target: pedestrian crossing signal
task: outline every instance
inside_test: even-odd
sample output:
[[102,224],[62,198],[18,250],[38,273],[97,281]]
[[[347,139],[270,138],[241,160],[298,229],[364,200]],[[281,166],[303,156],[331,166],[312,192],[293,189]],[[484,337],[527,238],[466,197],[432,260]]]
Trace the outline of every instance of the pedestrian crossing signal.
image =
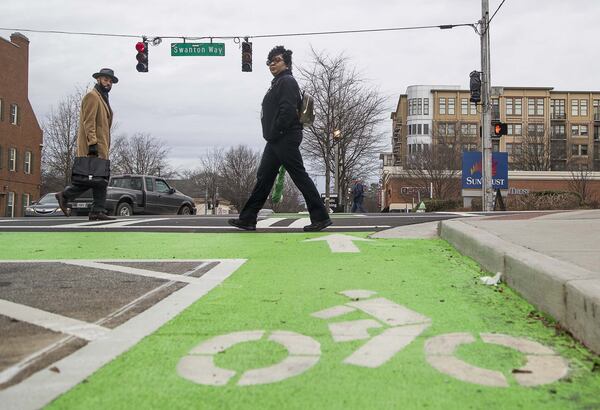
[[507,135],[507,123],[497,122],[492,124],[492,131],[493,137],[498,138],[499,138],[504,135]]

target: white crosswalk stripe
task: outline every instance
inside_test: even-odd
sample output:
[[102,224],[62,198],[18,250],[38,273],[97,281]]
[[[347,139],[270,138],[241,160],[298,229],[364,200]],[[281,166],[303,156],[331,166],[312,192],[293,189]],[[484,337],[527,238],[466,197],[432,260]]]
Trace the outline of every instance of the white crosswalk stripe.
[[300,218],[291,223],[288,227],[289,228],[301,228],[305,226],[305,225],[309,225],[311,223],[310,218]]
[[264,228],[269,227],[276,223],[285,219],[287,218],[266,218],[268,219],[261,220],[257,222],[256,227],[259,228]]

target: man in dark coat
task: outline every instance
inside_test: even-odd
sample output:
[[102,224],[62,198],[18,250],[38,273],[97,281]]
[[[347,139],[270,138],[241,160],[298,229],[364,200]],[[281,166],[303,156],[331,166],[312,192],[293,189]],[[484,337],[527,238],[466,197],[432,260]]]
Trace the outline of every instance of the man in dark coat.
[[[91,76],[97,80],[95,87],[84,96],[81,106],[77,144],[77,157],[94,156],[104,159],[109,159],[109,152],[111,139],[110,128],[112,124],[113,114],[109,104],[108,94],[115,83],[119,82],[113,70],[108,68],[104,68]],[[55,195],[61,209],[66,216],[70,216],[70,210],[67,205],[68,201],[77,197],[91,188],[93,195],[93,202],[89,217],[90,221],[103,220],[115,220],[108,216],[105,208],[108,180],[103,183],[97,180],[90,184],[80,183],[75,183]]]
[[302,132],[302,125],[299,120],[298,110],[301,104],[301,96],[298,84],[292,75],[292,50],[286,50],[283,46],[276,46],[269,52],[267,64],[274,78],[263,100],[261,118],[263,138],[267,141],[257,173],[257,181],[250,197],[241,211],[238,219],[230,219],[227,223],[238,228],[246,230],[256,230],[257,215],[270,193],[280,166],[283,165],[302,194],[305,200],[310,215],[311,223],[303,228],[307,232],[322,230],[332,223],[322,200],[313,182],[308,175],[304,167],[299,147],[303,137]]
[[365,212],[363,207],[364,195],[364,186],[359,179],[355,179],[354,184],[352,188],[352,192],[353,204],[351,210],[352,213],[359,212]]

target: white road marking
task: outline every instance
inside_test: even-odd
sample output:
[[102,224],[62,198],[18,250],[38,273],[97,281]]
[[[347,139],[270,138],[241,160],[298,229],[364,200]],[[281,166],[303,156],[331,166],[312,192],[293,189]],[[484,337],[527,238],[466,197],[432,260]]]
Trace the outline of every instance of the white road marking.
[[198,278],[174,274],[160,272],[124,266],[118,265],[113,265],[106,263],[102,263],[91,261],[82,261],[73,260],[69,261],[59,261],[65,264],[78,266],[82,266],[91,268],[131,274],[177,282],[194,283],[199,282]]
[[385,298],[377,298],[372,299],[348,303],[345,305],[356,308],[377,319],[391,326],[399,326],[423,323],[429,323],[431,320],[427,317],[404,306],[398,304]]
[[346,235],[340,234],[332,234],[323,236],[316,238],[305,240],[304,242],[326,241],[332,253],[359,253],[360,249],[353,244],[353,241],[358,241],[373,242],[373,240]]
[[287,218],[266,218],[268,219],[261,220],[257,222],[256,227],[259,228],[264,228],[269,227],[274,224]]
[[82,321],[39,309],[16,303],[0,299],[0,314],[24,322],[30,323],[53,331],[62,333],[90,341],[106,335],[111,330],[104,327]]
[[340,316],[345,314],[351,312],[355,311],[356,309],[346,306],[340,305],[317,312],[311,314],[311,316],[322,319],[328,319]]
[[330,323],[328,326],[333,338],[334,342],[342,342],[366,339],[370,339],[370,335],[367,329],[374,328],[378,328],[382,327],[382,324],[372,319],[366,319],[364,320],[355,320],[342,322]]
[[348,290],[339,292],[341,294],[351,299],[365,299],[377,294],[377,292],[368,290]]
[[[75,223],[71,224],[72,223],[66,224],[62,224],[49,226],[49,228],[62,228],[83,227],[93,227],[97,225],[100,225],[109,223],[112,221],[88,221],[86,222]],[[122,221],[129,221],[132,219],[122,219],[124,220],[119,220]]]
[[110,228],[127,226],[134,225],[140,223],[168,220],[170,218],[150,218],[148,219],[143,219],[123,220],[119,219],[119,220],[109,222],[108,224],[98,226],[98,228]]
[[291,223],[287,228],[302,228],[306,225],[308,225],[311,223],[310,218],[300,218]]
[[[220,262],[219,264],[190,284],[175,292],[158,303],[109,332],[107,336],[97,339],[70,355],[51,365],[60,369],[59,374],[47,368],[38,372],[19,384],[10,387],[0,392],[0,403],[10,403],[16,408],[25,410],[41,408],[57,397],[81,382],[95,371],[132,347],[144,337],[152,333],[207,293],[236,271],[247,260],[243,259],[204,259],[197,262]],[[193,260],[163,260],[112,260],[122,262],[145,262],[149,261],[168,262],[195,261]],[[56,259],[50,262],[61,262]],[[40,261],[25,261],[29,263]]]

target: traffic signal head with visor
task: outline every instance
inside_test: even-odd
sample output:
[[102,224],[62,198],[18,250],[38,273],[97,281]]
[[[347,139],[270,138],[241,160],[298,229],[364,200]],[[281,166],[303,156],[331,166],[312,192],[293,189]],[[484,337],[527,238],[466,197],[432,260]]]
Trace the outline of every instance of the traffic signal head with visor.
[[252,42],[245,41],[243,42],[242,43],[242,72],[252,72]]
[[148,72],[148,42],[144,41],[142,42],[138,42],[135,47],[138,53],[137,52],[136,58],[137,62],[136,69],[139,72]]
[[492,136],[495,138],[499,138],[504,135],[507,135],[507,124],[505,123],[500,122],[496,122],[492,124]]

